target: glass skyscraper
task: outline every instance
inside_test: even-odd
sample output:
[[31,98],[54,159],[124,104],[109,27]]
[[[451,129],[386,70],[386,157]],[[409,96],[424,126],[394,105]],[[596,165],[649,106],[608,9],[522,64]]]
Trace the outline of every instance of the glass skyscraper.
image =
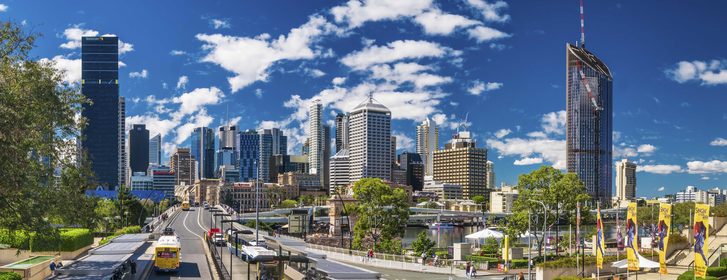
[[160,166],[162,165],[161,160],[161,147],[162,145],[161,140],[161,136],[162,135],[158,134],[156,136],[152,137],[149,141],[149,164],[152,165]]
[[215,137],[212,129],[207,127],[198,127],[193,130],[192,137],[191,153],[197,161],[198,165],[197,172],[197,178],[201,179],[208,178],[215,178],[215,163],[214,159],[215,153]]
[[129,164],[132,174],[136,172],[142,172],[146,173],[149,166],[149,151],[150,147],[149,142],[149,130],[147,130],[145,125],[141,124],[134,124],[132,128],[129,132]]
[[81,146],[86,152],[98,185],[104,186],[104,188],[113,190],[119,183],[119,132],[124,130],[119,128],[119,96],[118,73],[118,37],[82,37],[82,74],[81,87],[82,93],[91,103],[83,103],[82,116],[88,121],[82,132]]
[[260,138],[258,134],[255,130],[240,131],[239,158],[238,162],[240,174],[240,181],[245,182],[250,182],[255,180],[258,176],[257,163],[259,159],[260,149]]
[[[609,205],[612,194],[612,118],[612,76],[608,67],[597,57],[582,46],[566,44],[567,100],[566,106],[567,118],[566,126],[567,156],[567,171],[577,174],[594,201],[600,201],[602,205]],[[587,92],[589,87],[592,93]]]
[[272,179],[270,170],[273,166],[273,156],[278,155],[287,155],[287,136],[283,135],[282,131],[276,128],[272,128],[270,129],[261,129],[258,131],[259,137],[259,146],[260,150],[259,155],[259,163],[261,164],[260,175],[261,181],[268,182],[277,181],[277,177],[273,178]]

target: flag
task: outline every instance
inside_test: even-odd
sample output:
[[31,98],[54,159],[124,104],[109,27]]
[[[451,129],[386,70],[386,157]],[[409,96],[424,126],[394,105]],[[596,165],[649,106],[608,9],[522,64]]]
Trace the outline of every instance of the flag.
[[628,265],[628,271],[637,271],[641,268],[639,267],[638,252],[638,248],[637,213],[637,203],[633,202],[629,202],[627,210],[626,231],[626,246]]
[[667,274],[666,259],[666,251],[668,246],[669,236],[669,232],[671,225],[671,216],[672,204],[662,203],[661,202],[659,212],[659,220],[657,228],[657,236],[658,240],[657,247],[659,251],[659,259],[660,265],[659,274]]
[[603,269],[603,263],[605,247],[604,230],[603,226],[600,206],[598,206],[597,211],[597,216],[596,227],[597,231],[596,242],[596,261],[598,269]]
[[507,235],[505,235],[504,240],[504,247],[503,258],[505,262],[504,270],[506,273],[509,269],[509,267],[507,264],[509,260],[510,256],[509,249],[509,236]]
[[708,222],[710,206],[706,204],[695,204],[693,233],[694,237],[694,251],[695,277],[706,277],[706,271],[709,264],[707,259],[708,253],[708,246],[704,246],[708,243],[709,221]]

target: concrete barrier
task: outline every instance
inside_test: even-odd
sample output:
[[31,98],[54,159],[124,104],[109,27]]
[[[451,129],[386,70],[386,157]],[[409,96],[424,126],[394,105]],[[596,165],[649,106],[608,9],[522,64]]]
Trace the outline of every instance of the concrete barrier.
[[87,246],[74,251],[64,252],[55,252],[51,251],[41,252],[32,252],[28,250],[18,250],[13,248],[5,249],[0,249],[0,265],[4,264],[8,264],[16,262],[36,256],[57,256],[65,260],[75,259],[86,252],[91,249],[91,245]]

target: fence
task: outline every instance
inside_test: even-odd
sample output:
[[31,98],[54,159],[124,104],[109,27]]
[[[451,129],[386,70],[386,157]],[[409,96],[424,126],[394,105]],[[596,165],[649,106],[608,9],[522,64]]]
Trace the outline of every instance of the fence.
[[[214,267],[221,280],[231,280],[231,276],[226,267],[224,266],[220,252],[218,249],[216,244],[209,238],[205,238],[205,241],[212,255],[212,258],[214,263]],[[206,232],[201,233],[206,237]]]

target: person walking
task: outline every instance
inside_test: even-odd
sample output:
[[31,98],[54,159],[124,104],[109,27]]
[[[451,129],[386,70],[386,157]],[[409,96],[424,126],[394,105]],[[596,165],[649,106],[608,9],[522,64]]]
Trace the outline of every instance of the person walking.
[[427,256],[426,252],[422,252],[421,256],[422,260],[422,266],[426,265],[426,262]]
[[51,275],[55,275],[55,273],[57,266],[55,262],[56,261],[51,261],[49,265],[49,267],[51,271]]
[[466,263],[465,272],[466,278],[468,278],[469,280],[470,277],[471,263],[469,262]]
[[518,280],[525,280],[525,278],[523,272],[520,272],[518,278]]
[[133,261],[130,263],[130,267],[131,273],[132,275],[136,274],[136,263],[137,262]]

